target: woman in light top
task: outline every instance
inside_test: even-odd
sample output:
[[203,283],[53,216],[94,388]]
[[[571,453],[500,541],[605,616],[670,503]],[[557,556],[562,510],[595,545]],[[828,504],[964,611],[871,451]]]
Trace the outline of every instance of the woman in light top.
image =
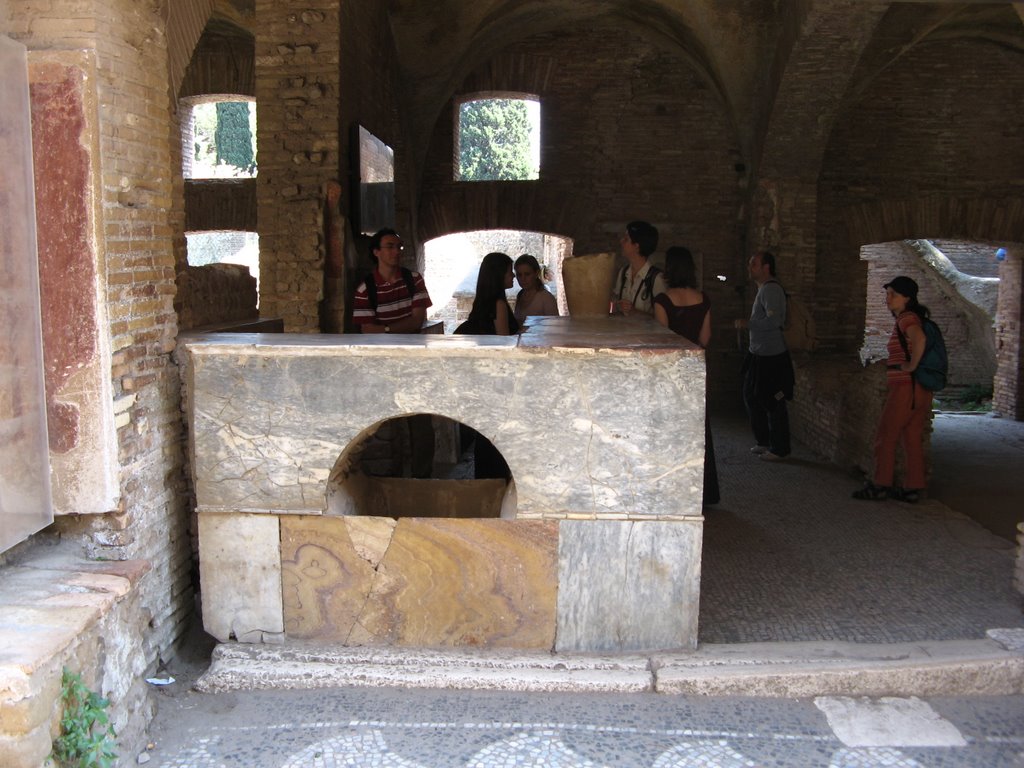
[[514,267],[515,275],[521,288],[516,299],[514,315],[520,325],[524,324],[527,316],[549,316],[558,315],[557,299],[544,287],[542,271],[537,259],[529,254],[523,254],[515,262]]

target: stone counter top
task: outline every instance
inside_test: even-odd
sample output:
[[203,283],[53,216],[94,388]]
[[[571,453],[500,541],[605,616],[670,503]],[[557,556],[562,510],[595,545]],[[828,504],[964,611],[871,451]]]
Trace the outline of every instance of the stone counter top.
[[198,511],[331,514],[329,479],[348,476],[350,452],[383,421],[421,413],[443,416],[474,428],[496,446],[512,469],[517,499],[515,517],[539,519],[675,519],[701,516],[705,368],[702,351],[648,318],[536,318],[522,336],[206,334],[183,341]]
[[701,350],[685,339],[659,325],[649,315],[630,317],[614,316],[593,318],[551,317],[530,317],[523,333],[515,336],[411,334],[292,334],[224,333],[183,334],[178,340],[193,353],[201,355],[212,349],[217,353],[249,347],[258,347],[263,354],[307,354],[314,348],[328,355],[333,350],[369,351],[378,350],[427,350],[447,355],[461,351],[506,349],[530,352],[558,350],[593,350],[608,354],[638,352],[702,355]]

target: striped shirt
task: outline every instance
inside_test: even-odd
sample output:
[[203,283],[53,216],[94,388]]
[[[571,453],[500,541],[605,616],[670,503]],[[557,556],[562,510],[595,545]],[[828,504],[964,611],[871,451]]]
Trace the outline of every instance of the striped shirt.
[[400,271],[393,282],[386,281],[376,268],[372,274],[376,285],[377,307],[375,312],[368,297],[365,280],[357,287],[353,305],[353,323],[360,326],[370,323],[385,325],[410,316],[413,308],[429,308],[432,304],[421,273],[413,272],[415,295],[410,299],[406,283]]
[[[887,344],[888,357],[887,362],[887,383],[890,385],[913,382],[912,373],[900,370],[900,364],[909,361],[913,351],[913,343],[908,334],[908,329],[914,325],[921,326],[921,321],[918,315],[912,311],[904,311],[896,319],[893,330]],[[907,346],[907,351],[905,354],[897,329],[903,333]]]

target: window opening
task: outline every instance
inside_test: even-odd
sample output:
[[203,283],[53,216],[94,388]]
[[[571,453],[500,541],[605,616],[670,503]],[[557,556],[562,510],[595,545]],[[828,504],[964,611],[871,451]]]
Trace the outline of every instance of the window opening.
[[182,133],[183,174],[186,179],[236,178],[252,178],[257,176],[256,120],[256,101],[247,98],[218,96],[193,99],[186,103],[186,113]]
[[[514,260],[526,252],[536,257],[544,272],[545,287],[557,298],[560,314],[568,314],[561,283],[561,269],[563,260],[572,253],[573,242],[570,238],[538,232],[514,230],[480,230],[446,235],[432,239],[424,244],[424,278],[433,303],[427,314],[430,321],[443,321],[445,333],[451,334],[457,325],[467,318],[472,305],[480,263],[484,255],[494,250],[506,253]],[[513,309],[520,286],[516,281],[506,295]]]
[[540,101],[534,96],[516,94],[493,98],[468,98],[457,102],[455,179],[461,181],[518,181],[539,179],[540,165]]

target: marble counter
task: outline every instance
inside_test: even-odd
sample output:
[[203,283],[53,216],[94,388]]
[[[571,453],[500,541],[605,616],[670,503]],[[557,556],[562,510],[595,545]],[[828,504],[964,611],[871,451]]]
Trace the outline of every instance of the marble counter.
[[[305,638],[362,644],[458,645],[464,643],[604,651],[689,647],[695,646],[702,525],[701,510],[705,371],[702,351],[646,318],[557,318],[531,318],[527,331],[518,337],[210,334],[183,339],[192,468],[200,529],[201,574],[206,625],[214,636],[266,641],[290,635],[287,626],[305,627]],[[502,454],[512,471],[510,520],[453,520],[424,526],[404,518],[386,530],[419,546],[364,570],[355,589],[340,584],[354,575],[349,543],[323,548],[323,542],[344,542],[353,525],[342,526],[327,498],[349,472],[352,450],[384,420],[420,413],[432,413],[466,424],[487,437]],[[318,593],[302,583],[304,543],[321,546],[318,569],[331,559],[336,579]],[[287,607],[296,594],[318,594],[317,603],[335,613],[313,620]],[[231,539],[273,538],[272,544],[246,549],[259,557],[231,556]],[[494,563],[525,561],[527,551],[538,564],[519,582],[510,564],[497,576]],[[258,574],[260,590],[237,590],[242,568]],[[524,607],[517,623],[496,617],[513,603]],[[427,605],[427,614],[451,616],[448,622],[412,621]],[[461,544],[458,559],[440,550],[456,538]],[[289,585],[272,596],[265,587],[283,580]],[[472,629],[459,624],[461,614],[476,615]],[[451,589],[425,590],[426,582],[452,584]],[[327,636],[308,632],[311,625],[329,628]],[[302,516],[302,523],[283,528],[289,516]],[[550,524],[543,528],[523,528],[530,520]],[[409,634],[411,622],[430,629]],[[259,518],[274,517],[272,533]],[[445,530],[445,536],[423,536],[425,531]],[[465,575],[478,567],[480,578]]]

